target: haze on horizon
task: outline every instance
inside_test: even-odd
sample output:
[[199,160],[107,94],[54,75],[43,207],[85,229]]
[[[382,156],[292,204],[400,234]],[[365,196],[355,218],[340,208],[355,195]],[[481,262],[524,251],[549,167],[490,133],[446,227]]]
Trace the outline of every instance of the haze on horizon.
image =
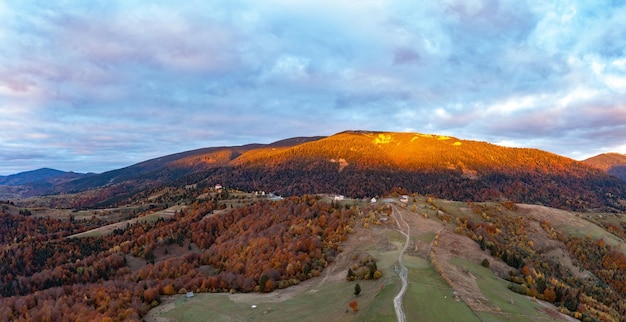
[[94,1],[0,1],[0,176],[45,167],[78,172],[103,172],[172,153],[205,147],[270,142],[296,136],[329,135],[346,130],[409,131],[453,136],[509,146],[537,148],[580,160],[604,152],[626,153],[626,22],[626,1],[501,1],[497,0],[399,1],[265,1],[261,3],[230,1]]

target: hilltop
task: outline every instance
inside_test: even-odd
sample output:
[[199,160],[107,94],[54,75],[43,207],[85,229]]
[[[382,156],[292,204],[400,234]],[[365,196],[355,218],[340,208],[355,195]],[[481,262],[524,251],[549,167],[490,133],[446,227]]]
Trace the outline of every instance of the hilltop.
[[282,149],[256,149],[243,154],[223,168],[209,174],[215,180],[248,190],[267,190],[289,195],[312,193],[332,192],[357,197],[381,195],[395,189],[433,195],[443,198],[462,201],[509,200],[528,203],[536,203],[562,208],[579,209],[605,208],[624,209],[625,187],[624,183],[578,161],[536,149],[509,148],[481,142],[428,134],[348,131],[325,138]]
[[59,182],[72,180],[83,176],[83,174],[71,172],[67,172],[59,170],[47,168],[43,168],[35,170],[22,172],[16,174],[5,176],[0,176],[0,185],[14,186],[18,186],[31,183],[44,181],[50,183],[59,183]]
[[219,183],[247,191],[269,191],[286,196],[319,193],[334,193],[354,197],[370,197],[383,195],[392,191],[414,192],[458,201],[488,201],[507,200],[577,210],[602,209],[612,211],[626,210],[626,183],[582,162],[536,149],[503,147],[489,143],[428,134],[387,132],[347,131],[326,137],[305,137],[288,139],[269,144],[254,144],[232,147],[215,147],[184,152],[146,161],[121,169],[81,178],[38,190],[40,194],[82,193],[64,206],[77,207],[111,206],[132,200],[138,193],[160,189],[165,186],[181,187],[192,184],[209,186]]
[[605,153],[590,158],[582,161],[587,164],[602,170],[602,171],[626,181],[626,155],[621,154],[617,153]]
[[29,197],[43,194],[58,185],[80,178],[89,176],[91,174],[86,174],[71,172],[67,172],[59,170],[47,168],[42,168],[35,170],[22,172],[6,176],[0,176],[0,199],[7,199]]

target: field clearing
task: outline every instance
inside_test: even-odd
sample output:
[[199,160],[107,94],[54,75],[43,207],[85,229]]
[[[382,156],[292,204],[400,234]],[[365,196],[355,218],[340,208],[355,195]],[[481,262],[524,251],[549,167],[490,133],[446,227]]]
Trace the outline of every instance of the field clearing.
[[[170,303],[156,308],[153,316],[155,321],[241,321],[245,320],[264,321],[354,321],[364,320],[364,315],[371,316],[378,316],[377,310],[367,310],[380,290],[376,281],[361,281],[362,293],[357,298],[353,294],[354,283],[337,283],[327,284],[317,288],[310,288],[314,285],[300,285],[268,294],[212,294],[208,293],[196,294],[192,299],[185,299],[182,294],[170,299]],[[349,308],[348,303],[353,299],[357,300],[361,309],[355,314]],[[391,321],[395,320],[393,309],[391,309]],[[315,284],[315,279],[302,284]]]
[[497,312],[476,312],[482,321],[552,321],[556,320],[569,321],[578,321],[570,317],[558,313],[554,307],[548,304],[542,304],[538,301],[534,301],[532,298],[513,292],[508,289],[509,282],[494,275],[492,271],[480,265],[463,258],[453,258],[449,262],[454,265],[460,267],[474,277],[479,287],[480,291],[489,301],[489,305],[495,307]]
[[43,218],[47,217],[60,220],[69,220],[71,216],[75,221],[85,220],[89,220],[95,217],[95,218],[109,222],[116,222],[128,219],[135,211],[146,211],[140,207],[135,206],[131,207],[110,208],[102,209],[77,210],[69,209],[41,208],[30,208],[33,217]]
[[[531,216],[538,220],[546,220],[550,222],[554,228],[574,237],[590,237],[594,239],[603,239],[606,244],[619,249],[626,254],[626,249],[618,247],[625,242],[614,235],[609,233],[601,227],[594,223],[582,218],[584,216],[598,217],[602,214],[592,214],[576,213],[547,207],[531,205],[519,205],[518,207],[527,215]],[[603,215],[605,219],[606,214]]]
[[111,224],[107,225],[94,229],[81,233],[69,236],[67,237],[70,238],[93,237],[93,236],[97,237],[110,234],[116,229],[126,228],[126,225],[133,224],[139,222],[154,222],[161,218],[165,219],[174,217],[176,212],[177,212],[184,208],[184,206],[176,205],[166,209],[144,216]]
[[453,295],[454,290],[445,283],[445,282],[432,266],[428,260],[416,257],[409,256],[405,256],[404,261],[405,266],[409,269],[409,287],[403,305],[408,321],[480,321],[466,304],[461,301],[457,301]]

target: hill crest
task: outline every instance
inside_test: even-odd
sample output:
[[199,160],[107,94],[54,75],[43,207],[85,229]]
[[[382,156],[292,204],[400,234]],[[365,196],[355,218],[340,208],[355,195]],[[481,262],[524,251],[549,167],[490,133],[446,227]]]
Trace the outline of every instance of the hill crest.
[[41,168],[36,170],[26,171],[6,176],[0,176],[0,185],[14,186],[18,186],[39,181],[48,180],[59,179],[63,179],[60,177],[65,177],[69,179],[76,177],[83,175],[82,174],[71,172],[67,172],[55,169],[47,168]]
[[609,174],[619,178],[626,181],[626,155],[617,153],[605,153],[587,159],[583,161],[584,163],[597,168]]
[[326,137],[308,137],[287,139],[268,144],[252,144],[243,146],[206,148],[174,154],[146,161],[124,168],[56,185],[45,193],[59,193],[80,192],[96,189],[84,202],[78,202],[81,206],[106,205],[116,204],[140,192],[166,186],[182,187],[191,184],[202,184],[208,186],[219,184],[248,191],[269,191],[284,195],[299,195],[321,193],[335,193],[355,197],[370,197],[383,195],[393,190],[433,195],[447,199],[467,201],[506,200],[577,210],[602,208],[611,211],[626,210],[626,183],[582,162],[537,149],[504,147],[485,142],[466,140],[448,136],[406,132],[345,131]]

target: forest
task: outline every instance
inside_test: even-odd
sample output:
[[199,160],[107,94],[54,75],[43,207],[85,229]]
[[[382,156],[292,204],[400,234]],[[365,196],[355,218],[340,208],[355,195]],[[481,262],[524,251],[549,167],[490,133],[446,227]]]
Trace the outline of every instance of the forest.
[[[540,204],[555,208],[583,211],[593,209],[617,212],[626,210],[626,185],[624,181],[577,161],[535,149],[506,148],[482,142],[470,141],[458,141],[453,138],[407,133],[376,133],[344,132],[330,137],[292,147],[255,149],[242,154],[229,163],[211,169],[190,174],[180,179],[190,182],[197,182],[205,178],[247,191],[263,190],[276,192],[281,195],[297,195],[323,193],[335,193],[357,198],[382,196],[397,188],[450,200],[465,201],[492,201],[509,200],[520,203]],[[345,165],[339,166],[338,159],[344,159]]]
[[626,210],[626,182],[584,163],[536,149],[503,147],[487,143],[426,134],[347,131],[323,138],[294,139],[267,145],[249,145],[238,147],[210,148],[185,152],[143,162],[124,168],[63,183],[43,192],[47,194],[80,193],[70,200],[58,199],[57,205],[64,208],[105,207],[125,204],[126,200],[143,191],[166,186],[180,187],[205,181],[224,184],[245,191],[263,190],[285,196],[300,196],[306,194],[335,193],[357,198],[381,196],[396,188],[458,201],[492,201],[509,200],[520,203],[539,204],[557,208],[579,211],[598,209],[603,211],[620,212]]
[[[319,196],[291,197],[281,201],[261,201],[218,214],[212,213],[219,208],[215,199],[197,202],[179,213],[172,219],[138,223],[116,230],[110,235],[98,237],[65,238],[72,232],[86,229],[88,224],[42,218],[32,218],[26,215],[10,213],[5,207],[0,214],[1,236],[16,236],[12,239],[3,237],[0,257],[0,307],[6,308],[0,312],[0,320],[41,320],[48,316],[53,321],[85,319],[140,320],[150,308],[159,304],[161,296],[188,292],[269,292],[277,288],[282,288],[319,275],[341,250],[339,245],[351,229],[357,210],[319,201]],[[155,254],[169,247],[186,247],[190,251],[185,255],[155,262]]]
[[557,259],[547,256],[545,251],[536,248],[526,229],[533,219],[508,212],[516,207],[513,203],[506,203],[504,207],[489,207],[484,205],[472,204],[474,213],[482,215],[483,221],[473,220],[467,217],[458,222],[457,232],[466,234],[478,243],[482,249],[489,251],[492,256],[499,258],[510,266],[511,270],[505,278],[512,282],[509,288],[513,291],[552,303],[560,308],[562,312],[584,321],[619,321],[626,318],[626,256],[623,251],[614,249],[602,239],[595,239],[590,236],[581,237],[571,236],[557,231],[546,220],[539,223],[545,234],[567,253],[581,270],[587,270],[596,277],[573,273]]

